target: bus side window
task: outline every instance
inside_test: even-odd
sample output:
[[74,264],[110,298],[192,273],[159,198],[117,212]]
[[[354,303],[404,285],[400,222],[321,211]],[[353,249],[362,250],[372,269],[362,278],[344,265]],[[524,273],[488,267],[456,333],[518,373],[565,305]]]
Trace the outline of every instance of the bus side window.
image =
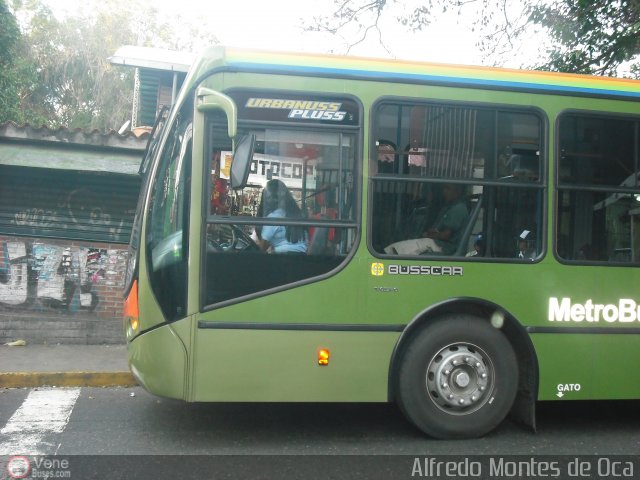
[[186,312],[186,288],[188,245],[188,226],[191,171],[192,131],[192,104],[188,100],[168,132],[168,137],[160,154],[159,163],[152,188],[147,233],[147,247],[149,252],[150,270],[150,278],[153,291],[166,319],[170,321],[183,317]]
[[[542,233],[544,188],[540,147],[543,143],[541,118],[535,112],[500,107],[408,102],[397,104],[381,104],[375,112],[375,138],[392,140],[378,140],[376,144],[377,168],[370,171],[372,189],[371,214],[371,246],[379,254],[410,256],[442,256],[475,258],[500,258],[523,262],[517,255],[517,236],[526,229],[536,232],[536,244],[541,245]],[[451,188],[461,190],[454,202],[442,195]],[[394,144],[407,146],[400,154],[387,146]],[[475,245],[480,235],[483,241]],[[536,251],[536,259],[542,252]]]
[[640,260],[640,245],[636,233],[640,227],[640,211],[637,200],[640,196],[640,186],[638,180],[640,169],[636,155],[640,148],[639,132],[640,122],[634,118],[614,117],[585,113],[568,113],[561,115],[559,123],[559,146],[557,212],[558,223],[556,244],[558,254],[565,260],[584,262],[636,263]]

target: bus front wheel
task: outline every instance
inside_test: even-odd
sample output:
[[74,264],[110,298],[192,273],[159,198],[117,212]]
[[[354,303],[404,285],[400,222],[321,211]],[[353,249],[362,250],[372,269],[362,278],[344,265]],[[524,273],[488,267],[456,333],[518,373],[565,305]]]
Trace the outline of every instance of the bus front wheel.
[[468,438],[481,436],[493,430],[505,417],[513,404],[518,384],[518,370],[516,356],[510,343],[502,332],[481,319],[466,314],[440,319],[422,329],[411,341],[402,357],[398,375],[398,402],[405,415],[422,431],[435,438]]

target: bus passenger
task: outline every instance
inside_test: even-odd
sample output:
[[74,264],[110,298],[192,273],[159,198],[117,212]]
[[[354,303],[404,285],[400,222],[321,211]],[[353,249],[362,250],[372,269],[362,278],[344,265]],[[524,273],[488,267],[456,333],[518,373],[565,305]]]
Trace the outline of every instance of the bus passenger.
[[456,184],[448,184],[443,186],[443,195],[445,202],[432,226],[423,233],[423,238],[410,239],[394,243],[384,248],[386,254],[417,255],[425,253],[431,253],[447,255],[452,255],[456,250],[463,229],[469,214],[465,203],[462,198],[463,186]]
[[534,260],[537,256],[535,248],[535,244],[533,240],[532,241],[533,236],[529,230],[523,230],[523,231],[518,238],[518,251],[516,257],[523,260]]
[[473,245],[473,249],[464,256],[468,257],[483,256],[484,254],[484,239],[481,233],[476,238],[476,239]]
[[[307,253],[307,232],[305,227],[299,226],[275,226],[268,225],[256,227],[257,242],[262,250],[277,253]],[[263,191],[258,209],[257,216],[264,218],[276,218],[299,219],[303,218],[303,214],[288,188],[282,181],[274,179],[267,182]]]

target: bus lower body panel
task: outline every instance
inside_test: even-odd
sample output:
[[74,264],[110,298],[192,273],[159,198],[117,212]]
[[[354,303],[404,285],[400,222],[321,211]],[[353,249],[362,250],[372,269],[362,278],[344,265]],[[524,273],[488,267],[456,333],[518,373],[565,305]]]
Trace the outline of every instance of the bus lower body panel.
[[[390,358],[399,336],[398,332],[367,332],[243,329],[198,329],[196,337],[196,349],[194,363],[194,400],[198,401],[287,402],[386,402],[388,398],[388,377]],[[328,365],[320,365],[318,359],[319,350],[329,350]]]
[[538,400],[569,400],[634,399],[640,398],[640,377],[634,373],[634,368],[640,360],[640,334],[634,334],[618,332],[614,333],[533,333],[531,337],[539,359],[540,379]]
[[165,325],[140,335],[128,344],[129,366],[135,378],[145,389],[154,394],[165,397],[182,399],[186,399],[188,364],[187,351],[184,344],[175,332],[171,325]]

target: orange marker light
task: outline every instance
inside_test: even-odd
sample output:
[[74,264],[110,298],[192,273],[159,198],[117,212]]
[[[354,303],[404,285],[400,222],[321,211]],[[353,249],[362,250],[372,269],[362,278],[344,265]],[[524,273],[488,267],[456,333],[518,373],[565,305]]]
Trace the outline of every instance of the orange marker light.
[[138,288],[137,281],[138,280],[134,281],[129,293],[124,303],[123,313],[125,318],[128,322],[134,333],[137,333],[139,326],[139,318],[138,295]]
[[318,365],[323,366],[325,366],[329,364],[330,352],[328,349],[323,348],[318,350]]

